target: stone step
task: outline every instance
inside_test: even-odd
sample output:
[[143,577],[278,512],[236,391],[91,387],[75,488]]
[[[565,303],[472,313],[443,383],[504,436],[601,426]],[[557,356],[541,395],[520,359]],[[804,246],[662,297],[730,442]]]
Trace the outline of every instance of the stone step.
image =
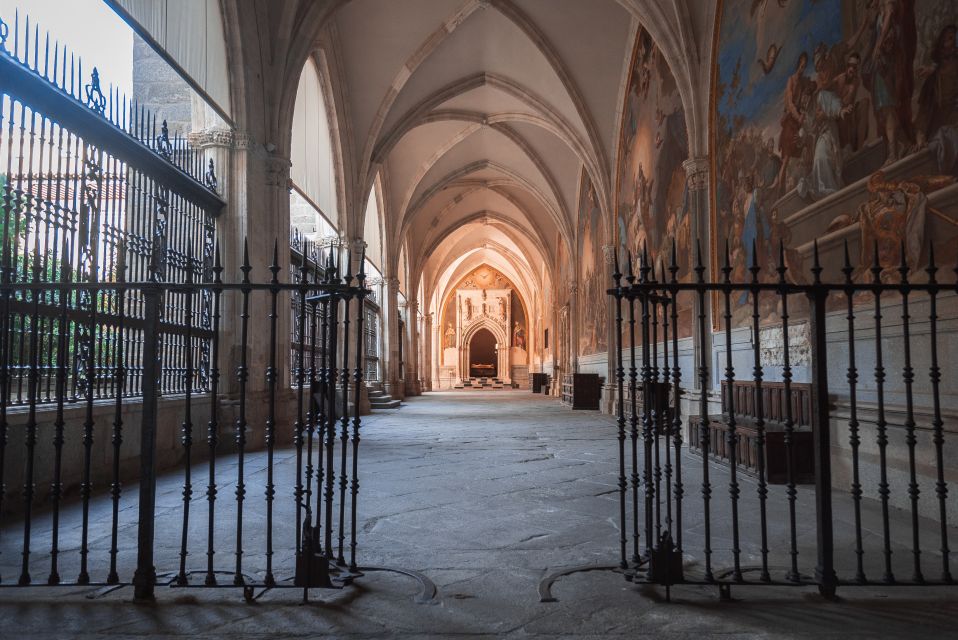
[[387,401],[370,402],[370,406],[371,410],[391,409],[395,409],[401,407],[401,401],[397,399],[391,399]]

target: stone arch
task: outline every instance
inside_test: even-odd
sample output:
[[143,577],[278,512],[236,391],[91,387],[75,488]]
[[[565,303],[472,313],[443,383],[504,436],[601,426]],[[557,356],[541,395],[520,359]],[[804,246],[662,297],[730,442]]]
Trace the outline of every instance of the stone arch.
[[[490,331],[499,346],[508,345],[508,332],[505,327],[495,322],[490,317],[479,317],[466,326],[463,331],[459,348],[459,375],[461,379],[470,378],[470,347],[472,340],[480,330]],[[509,361],[508,348],[498,350],[497,375],[501,378],[509,379]]]

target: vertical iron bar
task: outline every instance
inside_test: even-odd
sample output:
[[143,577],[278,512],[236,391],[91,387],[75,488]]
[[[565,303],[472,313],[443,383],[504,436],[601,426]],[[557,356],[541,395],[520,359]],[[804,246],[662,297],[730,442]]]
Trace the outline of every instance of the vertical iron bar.
[[[324,495],[324,487],[325,473],[329,470],[324,463],[324,445],[328,427],[327,412],[328,378],[328,339],[330,331],[329,295],[325,295],[321,298],[320,337],[320,346],[319,392],[317,400],[318,412],[316,438],[316,454],[317,458],[316,481],[315,525],[316,548],[323,549],[321,534],[323,523],[323,514],[322,503]],[[324,271],[323,280],[326,285],[330,280],[329,262]]]
[[815,488],[817,539],[817,564],[815,574],[820,593],[827,598],[834,597],[838,581],[834,567],[833,521],[832,507],[831,452],[828,388],[826,309],[829,292],[822,284],[817,239],[814,244],[814,260],[812,270],[814,280],[811,298],[811,331],[813,336],[812,381],[811,397],[814,423],[813,436],[815,455]]
[[[62,474],[62,460],[65,428],[64,407],[67,384],[68,332],[68,303],[70,296],[66,287],[58,291],[59,313],[57,344],[56,404],[56,416],[54,422],[54,474],[51,490],[53,505],[51,552],[51,569],[47,584],[53,585],[59,584],[61,579],[58,568],[59,546],[60,503],[63,491]],[[64,241],[61,253],[61,261],[59,279],[61,284],[66,285],[69,281],[69,266],[63,257],[69,255],[69,243]]]
[[[29,342],[28,399],[29,405],[26,425],[25,442],[26,447],[25,476],[23,493],[24,501],[24,526],[23,559],[19,581],[20,585],[28,585],[31,581],[29,566],[32,529],[33,502],[35,487],[34,478],[35,451],[37,440],[37,400],[39,377],[39,304],[42,293],[40,289],[33,289],[30,293],[33,303],[31,312]],[[34,251],[32,283],[40,283],[40,260],[39,251]],[[24,255],[25,261],[28,255]]]
[[296,450],[296,483],[295,487],[297,536],[297,555],[302,547],[302,528],[304,504],[303,466],[304,402],[305,393],[304,358],[304,348],[306,317],[306,301],[308,281],[305,253],[299,268],[298,306],[296,340],[297,344],[296,359],[296,374],[297,392],[296,401],[297,411],[293,437]]
[[240,362],[237,372],[239,387],[239,406],[235,437],[237,448],[237,482],[235,494],[237,504],[234,584],[238,586],[246,585],[242,570],[243,542],[243,509],[245,497],[245,455],[247,422],[246,417],[247,383],[249,377],[248,364],[249,318],[249,302],[251,290],[249,275],[252,269],[249,259],[248,240],[244,240],[243,264],[240,268],[242,273],[241,301],[241,347]]
[[682,505],[684,493],[684,488],[682,478],[682,446],[683,442],[681,412],[681,371],[679,366],[678,343],[678,304],[679,296],[677,275],[678,271],[676,245],[674,236],[672,240],[671,258],[669,270],[670,276],[671,292],[672,354],[673,358],[672,375],[672,420],[673,444],[675,448],[675,482],[674,486],[675,506],[675,539],[676,549],[681,555],[682,549]]
[[705,269],[701,249],[701,241],[697,240],[695,267],[699,310],[698,317],[698,327],[700,351],[698,372],[700,399],[699,412],[703,478],[701,492],[703,500],[704,544],[703,551],[705,567],[705,582],[714,581],[711,563],[711,537],[710,504],[712,490],[709,476],[710,424],[708,408],[709,356],[704,347],[707,343],[706,295]]
[[[110,568],[107,583],[114,584],[119,583],[119,576],[117,571],[119,506],[122,490],[120,478],[120,469],[123,421],[122,417],[123,397],[126,375],[123,337],[125,325],[126,305],[125,307],[126,290],[121,288],[117,290],[118,298],[118,337],[116,348],[116,364],[115,368],[116,388],[113,427],[111,437],[111,443],[113,448],[111,476],[111,533]],[[121,255],[117,273],[120,285],[125,284],[125,250]]]
[[767,498],[768,492],[766,474],[764,397],[763,390],[763,370],[761,360],[760,303],[760,291],[758,287],[760,270],[757,259],[757,247],[754,239],[752,245],[752,263],[749,269],[752,275],[751,281],[753,286],[751,294],[752,300],[753,359],[754,401],[758,478],[758,495],[760,515],[761,559],[761,568],[760,579],[764,582],[770,582],[768,565]]
[[650,559],[653,548],[653,536],[655,488],[653,478],[653,458],[652,449],[654,441],[651,390],[652,386],[650,342],[651,338],[650,299],[650,282],[649,273],[650,269],[647,249],[644,245],[640,267],[640,289],[642,312],[642,382],[643,403],[642,414],[644,454],[645,512],[646,556]]
[[729,495],[731,504],[733,572],[733,579],[737,582],[741,582],[743,578],[741,570],[738,511],[738,501],[740,493],[737,474],[738,457],[737,453],[738,441],[735,404],[734,399],[734,367],[732,363],[732,324],[731,301],[732,286],[731,281],[731,268],[728,242],[726,239],[724,262],[722,269],[724,282],[723,293],[725,341],[725,377],[726,437],[730,468]]
[[[616,412],[619,471],[618,483],[619,505],[619,517],[620,569],[628,568],[627,555],[626,510],[626,499],[627,487],[625,465],[625,445],[624,384],[624,373],[622,353],[622,327],[623,329],[622,306],[623,290],[621,284],[621,273],[619,263],[618,247],[616,248],[614,258],[615,269],[612,276],[615,302],[615,323],[616,329],[615,340],[616,350],[615,354],[616,362],[617,408]],[[637,534],[637,521],[634,529]],[[636,556],[638,543],[636,541]]]
[[140,441],[140,470],[138,516],[137,565],[133,579],[134,595],[137,600],[153,600],[156,577],[154,558],[156,473],[155,462],[159,373],[161,368],[160,353],[160,318],[162,306],[162,288],[156,283],[143,286],[144,306],[143,386],[142,390],[143,404]]
[[[330,293],[329,324],[329,338],[330,342],[327,372],[327,399],[328,403],[326,433],[326,453],[325,522],[326,526],[324,547],[329,558],[333,552],[332,534],[334,499],[334,482],[335,478],[334,463],[334,454],[337,418],[336,395],[338,336],[339,323],[338,316],[339,312],[338,297],[337,293]],[[337,265],[330,264],[330,282],[335,285],[339,282]]]
[[177,585],[188,585],[186,562],[188,554],[188,542],[190,507],[193,493],[192,480],[192,451],[193,437],[192,410],[193,355],[192,350],[192,338],[194,282],[192,258],[187,258],[186,269],[185,314],[184,313],[185,330],[183,354],[185,369],[183,378],[185,382],[185,414],[181,429],[181,441],[184,452],[184,471],[182,495],[183,511],[181,536],[179,573],[177,577]]
[[365,285],[365,244],[363,247],[359,262],[359,271],[357,279],[357,315],[355,364],[353,377],[355,388],[352,443],[352,473],[351,496],[350,558],[349,567],[350,571],[355,572],[359,570],[356,560],[357,536],[357,504],[359,487],[358,474],[358,449],[360,441],[360,429],[361,425],[360,410],[361,388],[364,377],[364,323],[366,290]]
[[779,264],[777,268],[779,275],[783,347],[783,364],[782,373],[785,410],[783,439],[786,459],[786,492],[788,501],[790,542],[789,548],[790,566],[785,578],[793,583],[800,580],[797,563],[798,552],[797,547],[796,500],[797,493],[794,475],[794,465],[793,446],[794,424],[791,380],[793,376],[790,361],[790,352],[787,273],[784,256],[784,245],[780,241],[779,250]]
[[950,585],[953,581],[950,569],[950,555],[948,539],[947,498],[948,491],[945,479],[944,454],[943,450],[944,442],[943,420],[941,413],[940,388],[941,374],[938,357],[937,308],[938,287],[936,278],[937,268],[935,261],[933,242],[929,242],[929,263],[927,269],[929,286],[929,323],[930,355],[931,359],[929,373],[932,387],[933,413],[932,423],[936,462],[936,493],[939,505],[940,541],[940,550],[942,557],[942,581]]
[[917,583],[924,582],[921,567],[921,557],[919,531],[919,508],[918,504],[920,491],[917,479],[915,447],[917,443],[915,428],[913,388],[914,374],[911,359],[911,335],[909,305],[910,284],[908,280],[909,270],[906,259],[904,241],[902,241],[900,247],[900,264],[899,268],[902,312],[902,336],[904,364],[902,375],[905,389],[906,403],[906,413],[904,425],[906,433],[906,443],[908,450],[909,480],[908,490],[911,506],[913,571],[912,580]]
[[215,248],[215,257],[212,269],[213,275],[212,288],[213,292],[211,327],[212,334],[211,338],[210,377],[210,417],[207,427],[207,441],[209,452],[207,495],[208,509],[207,536],[207,570],[205,580],[207,586],[216,586],[216,578],[214,568],[215,547],[214,543],[215,523],[215,503],[217,494],[216,471],[216,452],[218,444],[218,414],[219,350],[222,286],[221,276],[223,269],[221,262],[219,243]]
[[[662,369],[663,391],[662,398],[665,404],[657,409],[657,419],[661,432],[665,435],[664,448],[665,461],[664,472],[664,480],[666,497],[665,501],[666,509],[665,525],[669,536],[673,537],[672,502],[672,478],[671,439],[672,435],[669,406],[672,389],[672,380],[670,374],[669,349],[669,308],[671,300],[665,287],[666,280],[664,263],[662,263],[660,281],[662,288],[659,293],[662,300],[662,330],[663,342],[662,355],[663,364]],[[656,440],[656,448],[659,449],[659,444]]]
[[272,263],[269,268],[271,274],[269,326],[269,360],[267,370],[268,400],[268,413],[265,432],[267,451],[267,479],[265,495],[266,501],[266,570],[265,583],[269,586],[275,586],[275,581],[272,568],[273,544],[273,504],[275,492],[274,479],[275,412],[276,408],[276,387],[278,375],[276,359],[279,281],[278,274],[280,270],[278,255],[278,240],[274,240]]
[[882,339],[881,277],[882,269],[879,260],[878,244],[876,239],[873,252],[874,258],[871,270],[873,277],[875,340],[875,356],[876,360],[875,371],[877,410],[876,428],[880,470],[879,490],[882,517],[884,566],[883,581],[890,584],[895,582],[891,560],[891,546],[889,516],[889,499],[890,493],[887,475],[887,446],[888,442],[884,400],[884,390],[885,372],[883,364]]
[[649,313],[651,321],[650,353],[650,365],[651,381],[646,392],[647,408],[650,413],[652,431],[653,465],[652,477],[653,481],[655,534],[654,545],[658,549],[658,543],[662,536],[661,531],[661,487],[662,471],[660,461],[659,438],[661,434],[661,409],[658,405],[659,383],[658,350],[658,291],[655,287],[656,281],[655,267],[651,264],[650,258],[646,257],[649,274]]
[[[630,252],[627,257],[628,263],[628,273],[626,277],[630,290],[628,298],[629,312],[629,355],[630,359],[629,380],[630,402],[630,416],[629,420],[632,458],[631,465],[632,507],[633,550],[632,561],[637,566],[641,560],[639,550],[640,541],[639,528],[639,491],[640,479],[638,471],[638,440],[639,436],[638,421],[638,373],[636,363],[635,318],[635,298],[632,289],[636,280],[634,272],[632,256]],[[621,534],[625,535],[624,527]]]
[[849,431],[849,442],[852,452],[852,474],[851,493],[854,511],[856,568],[855,579],[858,583],[866,583],[866,578],[863,565],[864,555],[862,536],[861,501],[863,495],[860,479],[860,467],[859,452],[861,440],[859,428],[857,395],[858,373],[856,357],[854,298],[856,289],[852,278],[854,271],[850,260],[847,239],[844,244],[844,264],[842,270],[845,276],[846,317],[848,340],[848,359],[849,363],[846,377],[848,382],[850,415],[848,423]]
[[[339,507],[339,526],[337,564],[341,566],[346,566],[344,554],[346,490],[348,485],[347,470],[347,461],[349,430],[349,411],[348,407],[350,374],[349,369],[349,348],[350,338],[349,333],[350,323],[349,312],[352,295],[348,292],[343,295],[343,326],[342,383],[341,436],[340,498]],[[352,267],[351,252],[347,249],[346,260],[346,272],[344,278],[344,283],[347,288],[351,287],[352,279]]]

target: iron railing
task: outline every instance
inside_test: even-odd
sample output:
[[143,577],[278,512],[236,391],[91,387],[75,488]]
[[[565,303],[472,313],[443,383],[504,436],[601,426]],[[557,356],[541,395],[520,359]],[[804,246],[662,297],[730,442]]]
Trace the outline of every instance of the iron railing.
[[[30,402],[21,448],[13,449],[0,439],[0,463],[16,455],[24,460],[22,504],[23,534],[17,553],[21,563],[14,570],[6,560],[3,576],[18,572],[15,582],[0,579],[0,586],[97,585],[110,589],[133,584],[137,598],[153,598],[155,585],[219,587],[225,574],[227,586],[241,587],[248,600],[257,597],[255,590],[282,587],[310,588],[343,586],[359,575],[357,561],[358,454],[360,421],[356,390],[363,384],[364,273],[339,275],[339,264],[327,263],[322,281],[317,282],[304,271],[297,283],[280,283],[277,252],[273,253],[269,282],[253,282],[247,250],[244,254],[240,282],[224,283],[217,250],[210,283],[126,282],[107,285],[122,301],[136,293],[144,299],[142,366],[143,392],[135,473],[123,473],[122,462],[131,455],[124,443],[124,420],[130,420],[118,398],[110,427],[112,476],[109,486],[110,517],[92,519],[95,496],[90,482],[92,434],[102,426],[85,421],[82,431],[74,430],[62,417],[62,397],[58,397],[56,432],[48,446],[39,442],[35,400]],[[173,294],[186,300],[186,336],[190,337],[199,318],[191,312],[195,302],[210,297],[212,322],[210,392],[199,397],[187,392],[179,404],[182,487],[179,508],[167,501],[165,517],[158,517],[157,484],[158,389],[165,367],[167,336],[160,330],[164,298]],[[291,409],[280,402],[280,333],[278,308],[296,298],[305,325],[314,326],[327,348],[320,351],[301,342],[297,349],[297,387]],[[220,332],[226,296],[238,297],[236,396],[226,409],[220,394]],[[87,452],[82,462],[79,510],[62,499],[62,488],[68,481],[61,462],[80,446]],[[25,289],[54,292],[63,297],[107,286],[78,283],[0,284],[5,299]],[[269,334],[265,369],[256,371],[249,358],[251,334],[258,332]],[[125,482],[139,475],[135,524],[122,521]],[[275,447],[290,436],[296,460],[294,474],[275,462]],[[50,509],[38,507],[33,488],[40,481],[53,486]],[[250,381],[259,375],[266,381],[265,406],[248,396]],[[265,528],[264,547],[254,554],[248,536],[249,527]],[[36,464],[51,457],[55,462],[50,477],[38,477]],[[266,500],[247,497],[255,476]],[[194,491],[205,485],[206,508],[193,502]],[[267,314],[254,312],[253,298],[265,296]],[[218,493],[227,486],[233,487],[233,497],[225,507]],[[162,521],[180,523],[179,536],[157,525]],[[198,510],[205,512],[205,527],[190,525]],[[178,550],[156,540],[157,535],[178,540]],[[252,455],[258,456],[256,476],[245,465]],[[198,358],[184,354],[187,376]],[[63,577],[65,565],[77,572],[74,581]],[[189,556],[198,550],[205,561],[190,564]],[[223,439],[232,420],[232,447]],[[5,559],[12,557],[10,541],[4,541]],[[57,387],[62,391],[66,371],[60,370]],[[29,380],[37,380],[37,366],[30,367]],[[232,549],[220,554],[215,548],[225,543]],[[205,430],[196,423],[199,415],[207,419]],[[49,545],[49,553],[35,551],[39,544]],[[290,572],[288,578],[276,575],[280,569]],[[352,316],[357,328],[349,330]]]
[[[844,277],[833,283],[825,282],[817,242],[808,279],[789,271],[784,248],[770,274],[760,268],[754,246],[747,281],[734,281],[727,251],[718,281],[707,281],[700,250],[691,274],[679,274],[674,247],[670,264],[654,268],[644,253],[635,272],[630,255],[625,275],[617,262],[609,295],[614,304],[617,341],[615,355],[618,456],[619,567],[633,580],[670,586],[683,583],[716,584],[726,597],[732,585],[816,585],[824,596],[832,597],[840,585],[952,584],[949,541],[954,515],[950,510],[943,400],[952,369],[939,360],[942,341],[940,303],[953,303],[958,283],[942,283],[931,245],[922,253],[928,263],[919,268],[902,247],[898,265],[880,264],[889,247],[869,246],[872,262],[853,268],[847,243],[842,256],[829,255]],[[792,330],[797,322],[808,323],[806,383],[797,380]],[[771,364],[762,352],[769,325],[780,333],[782,361]],[[813,465],[814,490],[803,490],[797,473],[802,461]],[[803,393],[808,393],[810,434],[800,427],[797,407],[804,406]],[[710,416],[710,389],[722,393],[722,412]],[[695,386],[699,395],[684,417],[681,399]],[[695,309],[690,331],[680,328],[681,309]],[[782,466],[784,486],[769,482],[771,465]],[[835,463],[848,470],[847,484],[832,477]],[[898,424],[892,424],[891,395],[900,401]],[[745,323],[736,323],[736,307],[750,313]],[[754,465],[744,483],[743,455]],[[690,436],[697,438],[693,451],[682,446]],[[922,470],[918,463],[919,449],[928,453]],[[749,332],[748,340],[736,342],[736,332]],[[710,305],[717,332],[713,334],[708,312]],[[847,447],[837,440],[840,432],[847,433]],[[713,373],[713,359],[724,369]],[[709,441],[718,432],[725,442]],[[764,312],[772,300],[772,319]],[[776,453],[772,439],[785,448]],[[804,558],[814,555],[812,570]],[[695,353],[686,343],[694,337]],[[871,375],[862,365],[874,364]]]
[[[123,296],[107,285],[151,279],[182,283],[211,276],[216,217],[222,207],[213,163],[183,138],[170,135],[165,122],[160,122],[141,105],[102,85],[96,67],[85,77],[82,61],[63,46],[17,15],[11,29],[0,20],[0,164],[2,168],[0,238],[3,283],[59,284],[84,283],[92,286],[76,290],[20,287],[8,290],[0,332],[4,337],[5,381],[3,402],[8,406],[135,396],[142,392],[142,356],[145,301],[136,290]],[[165,297],[161,330],[166,334],[161,393],[181,393],[208,387],[210,298],[194,301],[189,311],[182,295],[175,293]],[[189,379],[184,376],[186,351],[197,357]],[[196,313],[201,321],[187,338],[188,313]],[[65,369],[64,390],[57,390],[58,375]],[[122,381],[114,375],[119,365],[124,374]],[[28,377],[32,371],[39,377],[32,384]]]

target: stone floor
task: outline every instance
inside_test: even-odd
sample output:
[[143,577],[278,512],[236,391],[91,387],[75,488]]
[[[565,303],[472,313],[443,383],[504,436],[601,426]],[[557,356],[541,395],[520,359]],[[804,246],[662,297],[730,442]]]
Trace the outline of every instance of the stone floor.
[[[824,602],[811,587],[734,587],[734,602],[719,602],[716,587],[675,586],[671,603],[663,602],[663,589],[633,585],[612,572],[577,573],[560,579],[552,590],[558,602],[540,603],[536,587],[544,576],[568,566],[614,564],[619,546],[615,421],[593,412],[572,412],[553,400],[521,391],[433,393],[409,400],[400,411],[365,418],[361,455],[360,562],[366,566],[386,566],[421,572],[439,588],[431,603],[420,603],[421,583],[398,573],[375,571],[342,591],[313,591],[313,602],[301,606],[296,590],[270,590],[254,604],[246,604],[236,589],[192,590],[160,588],[156,605],[132,605],[129,587],[92,599],[95,589],[0,589],[0,637],[9,638],[193,637],[198,638],[507,636],[512,637],[627,637],[694,638],[713,636],[794,638],[958,637],[958,593],[952,588],[842,588],[840,601]],[[179,545],[182,472],[167,474],[158,481],[157,568],[175,572]],[[247,458],[246,572],[262,571],[262,492],[265,456],[259,452]],[[688,575],[701,571],[700,459],[683,455],[686,496],[683,531]],[[714,566],[729,566],[731,545],[726,469],[712,465]],[[230,569],[233,528],[230,477],[235,477],[235,460],[220,459],[222,505],[217,519],[218,565]],[[752,567],[759,561],[754,480],[742,478],[742,564]],[[769,495],[770,563],[779,568],[787,563],[787,515],[780,486]],[[100,580],[108,543],[109,497],[98,495],[92,506],[91,568]],[[804,572],[814,565],[814,524],[810,487],[799,489],[799,555]],[[6,583],[17,576],[23,523],[7,522],[0,533],[0,573]],[[292,508],[277,506],[275,563],[279,576],[291,574]],[[190,523],[191,567],[204,567],[206,513],[203,492],[197,489]],[[135,548],[135,501],[127,500],[121,513],[120,574],[130,575]],[[62,514],[63,576],[74,576],[78,541],[76,505]],[[837,548],[845,568],[852,557],[847,500],[836,494]],[[869,574],[876,577],[880,537],[875,506],[869,503],[864,511]],[[930,578],[939,562],[933,523],[922,522],[924,568]],[[295,463],[292,451],[277,452],[277,480],[281,487],[290,484]],[[36,517],[34,550],[47,549],[50,530],[49,513]],[[896,572],[907,578],[911,561],[907,547],[895,544]],[[31,573],[42,583],[50,566],[42,550],[32,558]],[[893,532],[907,543],[907,514],[895,513]],[[201,479],[206,465],[196,465],[193,472]]]

